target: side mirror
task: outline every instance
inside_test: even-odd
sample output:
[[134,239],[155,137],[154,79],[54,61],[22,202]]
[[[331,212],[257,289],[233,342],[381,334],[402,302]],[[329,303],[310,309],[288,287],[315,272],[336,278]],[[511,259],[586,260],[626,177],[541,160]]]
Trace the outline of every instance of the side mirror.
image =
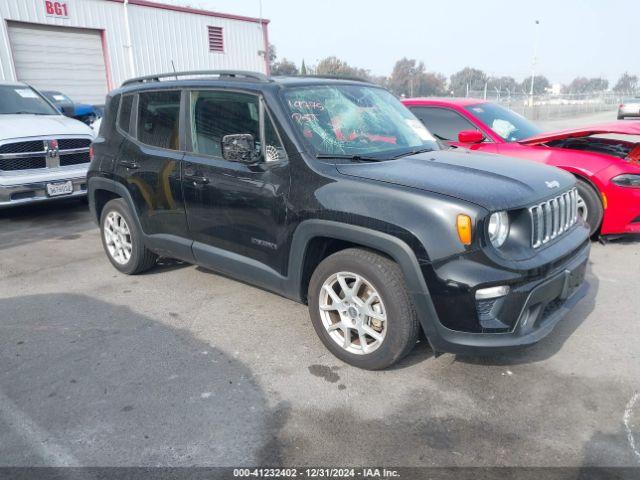
[[459,132],[458,139],[460,143],[480,143],[484,141],[485,137],[480,131],[474,130],[464,130]]
[[255,140],[252,134],[234,134],[222,136],[222,155],[225,160],[244,163],[252,163],[256,161],[257,156]]

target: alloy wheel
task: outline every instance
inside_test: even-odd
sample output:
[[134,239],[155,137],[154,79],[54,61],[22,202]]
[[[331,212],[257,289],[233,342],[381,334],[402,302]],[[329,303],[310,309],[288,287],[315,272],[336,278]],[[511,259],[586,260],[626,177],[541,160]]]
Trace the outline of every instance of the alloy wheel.
[[577,208],[578,216],[584,220],[585,221],[587,221],[589,212],[588,209],[587,205],[584,199],[578,193],[577,202]]
[[324,283],[320,291],[319,306],[322,323],[332,340],[342,348],[350,353],[362,355],[371,353],[378,349],[384,341],[387,329],[387,316],[385,307],[380,295],[370,282],[360,275],[349,272],[339,272],[329,277]]
[[103,228],[105,243],[109,254],[114,261],[121,265],[127,264],[131,258],[132,248],[131,232],[123,216],[115,211],[111,211],[106,215]]

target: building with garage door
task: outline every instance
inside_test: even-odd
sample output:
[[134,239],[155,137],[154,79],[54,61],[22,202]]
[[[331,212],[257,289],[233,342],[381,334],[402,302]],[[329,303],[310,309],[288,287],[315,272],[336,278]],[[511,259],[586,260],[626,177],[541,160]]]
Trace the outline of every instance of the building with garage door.
[[63,92],[78,102],[102,104],[106,93],[130,77],[172,71],[223,69],[249,70],[268,73],[268,20],[174,6],[143,0],[0,0],[0,80],[23,81],[41,90],[55,90]]

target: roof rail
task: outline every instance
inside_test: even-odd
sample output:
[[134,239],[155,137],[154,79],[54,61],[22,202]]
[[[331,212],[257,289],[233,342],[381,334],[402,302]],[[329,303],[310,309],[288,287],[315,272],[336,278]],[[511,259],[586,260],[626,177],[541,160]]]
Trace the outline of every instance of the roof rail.
[[177,81],[178,77],[193,76],[212,76],[216,75],[221,78],[225,77],[232,78],[242,78],[259,81],[260,82],[267,82],[271,81],[267,75],[257,72],[234,70],[198,70],[194,71],[170,72],[160,74],[150,75],[132,78],[127,80],[122,83],[122,86],[138,83],[157,82],[164,78],[174,77]]
[[336,80],[355,81],[367,83],[374,83],[374,82],[365,78],[354,76],[329,75],[292,75],[286,77],[295,78],[325,79]]

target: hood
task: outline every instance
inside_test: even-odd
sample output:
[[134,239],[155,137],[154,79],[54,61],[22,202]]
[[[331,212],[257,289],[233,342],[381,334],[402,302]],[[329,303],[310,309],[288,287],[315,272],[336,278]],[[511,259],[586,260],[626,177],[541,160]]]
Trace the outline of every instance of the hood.
[[576,138],[599,134],[613,134],[636,135],[640,135],[640,121],[617,121],[609,123],[583,127],[575,129],[564,130],[553,132],[548,132],[522,140],[518,143],[529,145],[533,145],[545,143],[551,141],[572,138]]
[[0,114],[0,140],[57,135],[77,135],[94,137],[95,133],[92,129],[80,121],[61,115],[56,115]]
[[340,174],[410,187],[453,197],[479,205],[491,211],[523,207],[528,206],[568,189],[576,183],[573,176],[559,169],[530,161],[515,159],[503,156],[483,154],[460,149],[422,153],[394,160],[369,163],[337,164],[336,167]]

